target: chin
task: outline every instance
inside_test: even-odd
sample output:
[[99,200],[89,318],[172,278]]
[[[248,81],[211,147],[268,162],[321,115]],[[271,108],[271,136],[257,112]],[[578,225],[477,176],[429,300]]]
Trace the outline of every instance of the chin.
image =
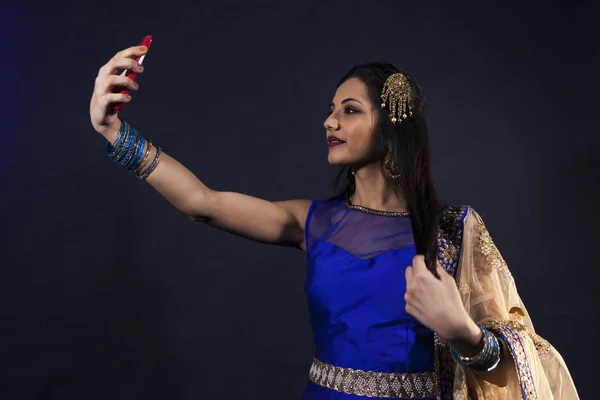
[[330,165],[344,165],[348,163],[340,157],[331,156],[333,155],[329,154],[327,160]]
[[352,165],[360,162],[362,158],[360,154],[352,154],[354,153],[349,151],[345,151],[342,149],[333,149],[329,151],[327,159],[328,163],[332,165]]

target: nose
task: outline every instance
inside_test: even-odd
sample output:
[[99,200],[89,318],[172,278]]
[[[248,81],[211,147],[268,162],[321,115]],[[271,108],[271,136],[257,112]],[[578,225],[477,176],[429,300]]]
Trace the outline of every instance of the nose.
[[331,130],[335,130],[339,128],[339,123],[336,118],[335,118],[333,113],[325,120],[324,125],[324,126],[327,131]]

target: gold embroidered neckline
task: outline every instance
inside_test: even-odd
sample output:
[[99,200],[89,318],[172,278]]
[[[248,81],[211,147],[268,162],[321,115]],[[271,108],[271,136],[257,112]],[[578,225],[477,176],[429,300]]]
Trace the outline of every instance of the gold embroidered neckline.
[[410,212],[406,211],[400,212],[385,211],[373,209],[357,205],[351,204],[349,197],[345,197],[345,204],[347,208],[354,209],[363,212],[371,214],[380,216],[399,217],[403,217],[410,216]]

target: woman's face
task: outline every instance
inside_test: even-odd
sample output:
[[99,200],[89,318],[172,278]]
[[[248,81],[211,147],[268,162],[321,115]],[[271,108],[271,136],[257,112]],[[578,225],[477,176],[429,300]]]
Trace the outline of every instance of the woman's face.
[[356,78],[351,78],[338,87],[330,107],[330,114],[324,123],[328,140],[329,151],[328,162],[335,165],[358,165],[369,162],[373,155],[375,142],[373,133],[377,120],[376,107],[369,99],[366,86],[362,81]]

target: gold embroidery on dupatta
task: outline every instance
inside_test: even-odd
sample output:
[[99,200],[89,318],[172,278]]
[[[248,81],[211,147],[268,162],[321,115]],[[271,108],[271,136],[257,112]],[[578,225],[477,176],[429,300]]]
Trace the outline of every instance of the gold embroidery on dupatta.
[[478,221],[475,227],[478,243],[479,241],[479,249],[486,260],[492,267],[501,272],[508,278],[512,280],[512,276],[509,270],[506,262],[501,255],[494,243],[484,223],[480,221]]
[[509,312],[509,320],[515,322],[511,327],[519,332],[523,332],[529,335],[533,342],[536,348],[538,354],[541,359],[546,359],[549,353],[552,346],[549,342],[542,337],[537,334],[531,329],[523,324],[521,319],[525,317],[524,311],[520,308],[514,306]]
[[551,345],[547,340],[536,334],[530,331],[529,330],[529,335],[531,338],[535,346],[540,359],[545,359],[547,358],[549,353],[552,346]]
[[459,292],[462,296],[469,294],[471,291],[469,285],[463,282],[458,283],[459,279],[457,279],[457,284]]

